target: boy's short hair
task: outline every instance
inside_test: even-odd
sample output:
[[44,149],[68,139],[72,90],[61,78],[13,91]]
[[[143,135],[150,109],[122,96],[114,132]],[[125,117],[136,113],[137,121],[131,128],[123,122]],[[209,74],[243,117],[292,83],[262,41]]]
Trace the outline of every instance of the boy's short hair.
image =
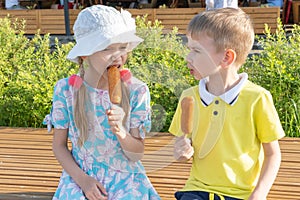
[[193,18],[190,22],[187,29],[187,33],[194,39],[200,38],[203,33],[210,37],[215,41],[217,53],[226,49],[232,49],[236,52],[237,56],[236,60],[236,64],[241,65],[244,63],[247,57],[253,46],[254,40],[254,31],[252,21],[248,15],[245,12],[238,8],[231,8],[227,7],[229,8],[224,8],[206,11],[200,13]]

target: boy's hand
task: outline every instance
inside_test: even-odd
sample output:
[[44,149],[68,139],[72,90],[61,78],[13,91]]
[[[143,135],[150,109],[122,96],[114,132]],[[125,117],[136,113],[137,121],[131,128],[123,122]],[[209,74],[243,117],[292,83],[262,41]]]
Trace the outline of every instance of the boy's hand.
[[180,162],[189,160],[192,157],[194,153],[194,149],[191,144],[191,140],[185,137],[185,135],[182,136],[177,138],[176,139],[174,146],[174,156],[176,160],[180,161]]

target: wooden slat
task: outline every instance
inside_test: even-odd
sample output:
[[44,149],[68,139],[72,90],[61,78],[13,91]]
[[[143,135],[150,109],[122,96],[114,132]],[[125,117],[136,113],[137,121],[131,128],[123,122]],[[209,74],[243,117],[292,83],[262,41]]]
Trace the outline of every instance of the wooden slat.
[[[52,141],[52,134],[47,133],[46,129],[14,128],[10,128],[0,127],[0,199],[7,200],[28,200],[33,199],[46,200],[50,200],[57,186],[61,173],[62,168],[57,161],[54,156],[51,149]],[[152,133],[146,137],[146,144],[145,155],[142,161],[146,169],[149,178],[163,200],[169,200],[174,199],[174,193],[183,187],[189,175],[191,164],[191,160],[187,163],[180,163],[175,161],[173,157],[173,145],[175,140],[172,135],[165,133]],[[282,163],[277,177],[267,200],[300,200],[300,138],[283,138],[280,142],[282,153]]]
[[[25,19],[27,26],[25,30],[26,34],[35,34],[39,28],[41,34],[49,33],[52,34],[65,34],[65,24],[64,13],[63,9],[37,9],[35,10],[0,10],[0,17],[5,17],[8,13],[13,18]],[[140,16],[148,15],[147,20],[154,22],[155,20],[159,20],[165,28],[164,32],[169,32],[167,31],[172,30],[175,25],[177,27],[180,34],[186,34],[186,29],[189,22],[196,14],[205,10],[204,8],[170,8],[166,9],[126,9],[131,13],[133,17]],[[253,21],[256,34],[263,34],[265,24],[268,24],[271,28],[271,32],[275,32],[277,25],[277,18],[280,17],[280,9],[277,7],[262,8],[258,7],[243,7],[242,9],[249,15]],[[78,14],[81,10],[75,10],[69,9],[70,29],[73,35],[73,26]]]
[[27,22],[25,23],[29,25],[27,26],[26,26],[24,31],[27,33],[31,34],[35,34],[37,29],[39,29],[38,17],[38,13],[34,10],[0,10],[0,17],[3,18],[8,16],[9,14],[9,18],[13,19],[24,20]]
[[[204,8],[176,8],[172,9],[171,8],[167,9],[155,9],[155,19],[161,21],[163,26],[167,29],[172,30],[175,25],[178,29],[179,33],[186,34],[187,25],[192,18],[197,14],[205,10]],[[280,17],[280,9],[276,7],[263,8],[257,7],[242,8],[246,13],[250,15],[251,19],[253,20],[255,32],[257,34],[263,34],[265,29],[265,23],[271,28],[271,32],[275,32],[277,25],[277,18]],[[140,10],[134,9],[127,10],[132,13],[133,17],[137,11],[141,14]]]

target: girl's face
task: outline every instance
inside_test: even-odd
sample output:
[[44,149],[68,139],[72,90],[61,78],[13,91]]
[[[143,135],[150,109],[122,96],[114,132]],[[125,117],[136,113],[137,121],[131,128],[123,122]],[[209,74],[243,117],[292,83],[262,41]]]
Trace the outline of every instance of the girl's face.
[[94,68],[99,74],[103,75],[109,66],[116,65],[120,67],[122,67],[125,63],[127,59],[127,52],[128,54],[127,48],[128,44],[126,43],[116,43],[118,44],[113,44],[109,46],[105,49],[101,51],[95,53],[90,56],[89,56],[87,61],[90,67]]
[[207,36],[205,35],[207,34],[202,34],[201,37],[197,38],[197,40],[192,39],[188,34],[188,43],[187,45],[190,50],[190,51],[186,58],[187,62],[187,66],[190,70],[190,73],[194,76],[196,80],[199,80],[208,76],[215,74],[219,71],[219,65],[224,55],[224,52],[218,53],[216,52],[216,48],[213,39]]

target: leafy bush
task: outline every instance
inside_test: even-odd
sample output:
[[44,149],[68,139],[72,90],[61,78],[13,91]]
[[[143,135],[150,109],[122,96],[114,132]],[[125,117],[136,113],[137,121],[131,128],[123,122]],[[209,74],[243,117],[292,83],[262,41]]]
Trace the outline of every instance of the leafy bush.
[[[58,80],[77,72],[78,66],[65,59],[68,52],[74,43],[60,44],[57,40],[53,52],[50,47],[49,35],[41,36],[37,33],[31,41],[23,33],[24,23],[19,21],[12,21],[4,17],[0,21],[0,44],[1,48],[0,55],[0,126],[33,127],[44,127],[41,123],[44,117],[50,110],[54,83]],[[162,26],[157,20],[153,25],[146,21],[146,17],[137,17],[137,33],[145,40],[131,54],[126,65],[131,69],[134,75],[148,84],[151,96],[153,127],[152,131],[167,131],[176,108],[182,90],[197,83],[189,74],[185,60],[187,49],[178,35],[176,29],[165,35]],[[247,72],[252,81],[266,88],[272,93],[276,107],[287,136],[300,137],[299,107],[300,97],[300,64],[300,28],[296,24],[292,33],[287,37],[279,20],[280,25],[276,34],[272,35],[266,26],[266,36],[257,38],[264,50],[259,55],[255,55],[248,59],[242,70]]]
[[66,61],[65,56],[72,44],[59,46],[56,40],[56,51],[51,52],[49,46],[49,34],[42,37],[38,34],[30,41],[24,34],[23,29],[23,22],[19,21],[12,22],[9,18],[2,18],[0,21],[0,47],[1,45],[0,57],[0,126],[29,127],[42,127],[41,123],[46,113],[50,111],[53,87],[53,84],[60,78],[67,76],[68,73],[74,73],[74,67],[72,67],[70,62]]
[[287,36],[279,19],[278,22],[279,26],[275,35],[270,33],[270,29],[266,26],[266,36],[257,39],[263,48],[263,51],[258,55],[249,58],[244,68],[244,69],[249,75],[252,81],[264,87],[270,91],[272,95],[284,129],[287,135],[293,137],[300,137],[300,113],[299,115],[300,107],[300,25],[294,25],[292,33]]
[[[51,51],[49,41],[50,36],[46,35],[42,37],[37,33],[31,41],[27,38],[22,30],[24,28],[23,23],[19,21],[11,22],[8,18],[0,19],[0,44],[3,50],[0,54],[0,126],[33,127],[44,127],[41,123],[45,115],[50,112],[53,87],[56,81],[71,74],[75,74],[78,67],[65,59],[68,52],[74,43],[60,45],[56,39],[55,51]],[[152,99],[153,117],[153,131],[166,131],[168,127],[176,106],[181,90],[189,84],[188,80],[194,80],[187,76],[188,72],[185,66],[184,56],[186,52],[186,48],[182,45],[182,41],[176,35],[176,30],[164,37],[162,31],[162,27],[158,21],[152,26],[148,23],[145,18],[137,18],[138,30],[138,34],[146,40],[133,52],[127,65],[133,72],[134,75],[146,82],[149,86]]]
[[149,87],[151,95],[153,115],[152,116],[152,131],[167,131],[177,106],[178,100],[181,94],[182,90],[195,84],[195,80],[189,75],[189,71],[186,66],[185,57],[187,53],[187,49],[184,45],[180,37],[178,37],[178,31],[175,27],[171,33],[163,34],[163,27],[160,22],[156,21],[152,24],[146,20],[146,16],[136,18],[137,26],[137,35],[144,38],[144,42],[139,45],[133,52],[127,64],[128,66],[136,77],[144,81]]

